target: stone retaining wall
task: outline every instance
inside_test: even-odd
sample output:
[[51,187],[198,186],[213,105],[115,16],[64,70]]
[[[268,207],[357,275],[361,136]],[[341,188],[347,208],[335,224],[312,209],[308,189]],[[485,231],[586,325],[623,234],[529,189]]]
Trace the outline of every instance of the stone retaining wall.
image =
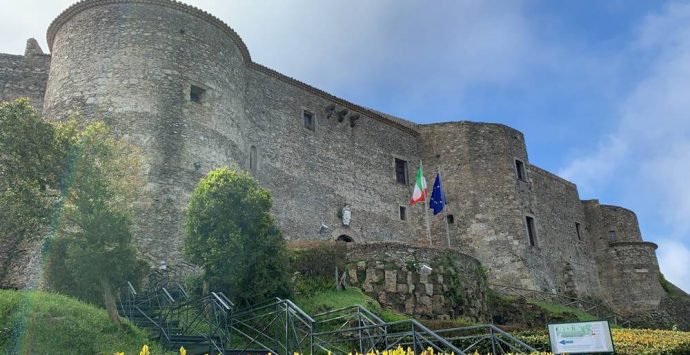
[[362,288],[364,292],[378,300],[383,306],[392,308],[418,318],[449,319],[460,317],[468,318],[474,321],[483,322],[488,319],[486,296],[488,287],[483,269],[477,260],[454,250],[413,247],[404,244],[390,243],[369,243],[367,244],[349,244],[347,252],[347,270],[349,284]]

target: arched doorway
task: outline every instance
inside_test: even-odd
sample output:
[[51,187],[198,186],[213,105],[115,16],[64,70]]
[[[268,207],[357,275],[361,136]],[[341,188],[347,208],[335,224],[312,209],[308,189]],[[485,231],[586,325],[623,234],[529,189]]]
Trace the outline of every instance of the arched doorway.
[[337,242],[343,242],[347,243],[354,242],[353,238],[347,235],[343,234],[336,239]]

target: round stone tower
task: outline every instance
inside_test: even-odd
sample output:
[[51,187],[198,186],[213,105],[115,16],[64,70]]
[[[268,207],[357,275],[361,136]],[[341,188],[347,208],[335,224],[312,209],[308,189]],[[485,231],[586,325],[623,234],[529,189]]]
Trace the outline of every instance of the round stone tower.
[[[447,212],[452,215],[452,222],[449,226],[450,244],[478,258],[491,272],[493,281],[535,289],[542,288],[542,282],[535,279],[529,268],[530,255],[540,251],[531,247],[539,243],[536,238],[537,230],[533,230],[533,240],[528,237],[525,217],[534,214],[530,198],[527,171],[527,153],[522,133],[505,125],[467,122],[453,122],[420,126],[424,144],[424,160],[429,181],[433,181],[434,169],[440,168],[448,205]],[[447,236],[444,223],[437,217],[432,229],[437,243],[445,244]],[[531,228],[537,228],[538,224],[532,224]]]
[[181,212],[186,203],[188,194],[201,176],[213,167],[235,164],[247,155],[243,136],[252,129],[241,119],[244,115],[245,68],[250,59],[246,47],[237,34],[220,20],[196,8],[173,1],[163,0],[86,0],[73,5],[56,18],[50,26],[47,38],[53,56],[45,98],[44,115],[53,119],[64,119],[74,112],[80,112],[85,120],[102,119],[111,126],[116,134],[142,147],[148,176],[147,197],[142,199],[145,212],[137,223],[136,240],[142,252],[157,260],[180,259],[181,245]]
[[600,265],[600,278],[607,281],[602,285],[607,289],[603,294],[611,307],[621,314],[637,314],[641,312],[655,310],[659,305],[664,293],[660,281],[660,273],[656,254],[657,244],[643,241],[635,213],[627,209],[618,206],[602,205],[596,200],[588,200],[584,205],[593,239],[593,248],[597,252],[596,256]]

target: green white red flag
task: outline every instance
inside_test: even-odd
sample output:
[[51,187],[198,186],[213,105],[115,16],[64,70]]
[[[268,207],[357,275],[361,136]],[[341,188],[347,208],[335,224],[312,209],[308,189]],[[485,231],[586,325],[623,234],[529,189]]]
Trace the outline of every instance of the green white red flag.
[[416,174],[415,184],[411,200],[410,201],[410,205],[414,205],[419,202],[425,202],[427,194],[427,186],[426,181],[423,174],[421,163]]

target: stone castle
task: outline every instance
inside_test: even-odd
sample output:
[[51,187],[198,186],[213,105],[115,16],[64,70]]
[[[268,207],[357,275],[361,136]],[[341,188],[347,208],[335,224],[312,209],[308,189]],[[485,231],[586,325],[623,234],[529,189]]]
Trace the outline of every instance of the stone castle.
[[[148,184],[136,230],[136,242],[147,258],[157,262],[181,260],[181,222],[188,197],[198,180],[214,167],[233,166],[249,171],[274,197],[274,214],[287,240],[342,240],[359,244],[371,242],[396,242],[411,246],[428,244],[423,206],[408,206],[418,162],[423,161],[430,188],[437,166],[443,173],[451,247],[480,261],[493,283],[602,300],[621,314],[656,310],[663,295],[655,250],[657,246],[642,239],[635,214],[625,208],[601,204],[596,200],[580,200],[576,185],[530,163],[522,132],[500,124],[457,122],[420,125],[353,104],[253,62],[244,41],[226,24],[202,10],[171,0],[83,0],[60,14],[48,28],[47,36],[50,54],[44,54],[34,39],[28,41],[24,56],[0,54],[0,101],[29,96],[37,110],[52,119],[63,119],[78,109],[87,119],[103,118],[119,136],[140,146],[145,153]],[[447,245],[446,225],[440,216],[431,219],[432,244],[441,248]]]

